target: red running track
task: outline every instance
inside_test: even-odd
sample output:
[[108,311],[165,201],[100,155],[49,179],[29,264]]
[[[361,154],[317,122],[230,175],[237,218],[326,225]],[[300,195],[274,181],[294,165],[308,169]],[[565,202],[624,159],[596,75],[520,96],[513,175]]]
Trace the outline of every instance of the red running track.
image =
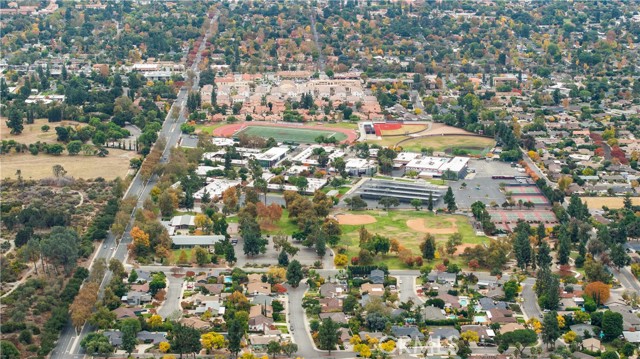
[[394,130],[402,128],[402,124],[400,123],[375,123],[374,126],[375,132],[377,136],[382,136],[382,131],[387,130]]

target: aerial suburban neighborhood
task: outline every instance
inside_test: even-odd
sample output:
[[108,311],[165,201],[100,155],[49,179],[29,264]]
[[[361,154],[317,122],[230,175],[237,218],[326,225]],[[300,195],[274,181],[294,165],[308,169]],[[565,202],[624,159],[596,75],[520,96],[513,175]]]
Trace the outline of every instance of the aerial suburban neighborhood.
[[196,1],[101,0],[0,0],[0,358],[99,358],[289,358],[632,359],[640,356],[640,62],[640,4],[633,1],[428,0]]

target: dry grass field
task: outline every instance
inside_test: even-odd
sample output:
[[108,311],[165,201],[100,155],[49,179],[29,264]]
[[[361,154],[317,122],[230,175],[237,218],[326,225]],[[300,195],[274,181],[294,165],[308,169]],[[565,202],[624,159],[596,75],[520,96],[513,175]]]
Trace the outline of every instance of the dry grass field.
[[67,172],[67,176],[87,179],[101,177],[107,180],[111,180],[117,177],[125,178],[129,171],[129,162],[131,158],[138,157],[134,151],[127,151],[115,149],[108,149],[109,153],[107,157],[88,156],[78,155],[74,156],[64,155],[57,156],[42,154],[35,156],[28,153],[0,155],[0,179],[10,177],[15,177],[16,171],[20,168],[23,178],[28,179],[40,179],[53,176],[52,166],[57,164],[62,165]]
[[[581,197],[581,200],[586,203],[589,209],[602,209],[603,206],[613,209],[618,209],[623,207],[624,198],[620,197]],[[633,204],[636,206],[640,205],[640,198],[636,197],[631,198]]]
[[[5,140],[15,140],[15,141],[26,145],[38,142],[38,141],[46,143],[52,143],[56,142],[56,132],[54,128],[60,126],[65,126],[63,127],[71,126],[73,127],[86,125],[81,123],[73,121],[63,121],[55,123],[50,123],[45,119],[36,119],[33,124],[24,124],[23,132],[19,135],[10,135],[10,129],[6,126],[6,117],[0,117],[0,139]],[[51,126],[48,132],[44,132],[40,129],[43,125]]]

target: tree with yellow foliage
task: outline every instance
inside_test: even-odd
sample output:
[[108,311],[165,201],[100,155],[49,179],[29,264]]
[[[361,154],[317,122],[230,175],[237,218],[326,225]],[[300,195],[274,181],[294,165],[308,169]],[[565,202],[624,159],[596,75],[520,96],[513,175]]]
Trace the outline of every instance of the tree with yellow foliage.
[[335,256],[334,261],[334,265],[338,267],[340,267],[345,266],[348,262],[348,258],[346,255],[342,254],[339,254]]
[[480,338],[479,337],[478,333],[470,330],[467,330],[461,334],[461,339],[465,340],[467,342],[478,342]]
[[175,356],[171,354],[169,354],[162,356],[162,358],[160,359],[176,359],[176,357]]
[[354,345],[354,346],[362,343],[361,337],[357,334],[354,334],[350,339],[350,344]]
[[570,331],[566,333],[565,333],[563,337],[564,341],[568,344],[569,344],[575,341],[578,337],[577,333],[573,332],[575,331]]
[[282,267],[274,266],[270,266],[267,272],[267,278],[274,283],[281,283],[285,281],[286,279],[286,269]]
[[159,344],[159,350],[163,353],[165,353],[169,351],[170,349],[170,344],[167,342],[162,342],[160,343]]
[[133,240],[133,244],[131,248],[132,248],[135,255],[145,255],[150,249],[150,245],[149,234],[145,233],[143,230],[136,226],[129,232]]
[[225,340],[223,336],[215,332],[209,332],[201,335],[201,341],[203,346],[207,351],[208,354],[211,349],[219,349],[223,348],[225,344]]
[[371,357],[371,351],[368,345],[364,344],[358,344],[353,347],[354,352],[356,352],[358,353],[360,357],[362,357],[366,358]]
[[161,324],[162,326],[163,319],[160,315],[156,314],[154,314],[147,320],[147,324],[148,323],[150,327],[155,328],[160,326]]
[[538,334],[540,334],[542,330],[542,323],[536,318],[530,318],[526,323],[528,326]]
[[377,338],[373,337],[368,337],[367,335],[367,344],[371,347],[375,347],[379,342],[379,340]]
[[395,341],[391,340],[390,340],[380,344],[380,348],[385,351],[388,352],[393,352],[395,349],[396,345]]

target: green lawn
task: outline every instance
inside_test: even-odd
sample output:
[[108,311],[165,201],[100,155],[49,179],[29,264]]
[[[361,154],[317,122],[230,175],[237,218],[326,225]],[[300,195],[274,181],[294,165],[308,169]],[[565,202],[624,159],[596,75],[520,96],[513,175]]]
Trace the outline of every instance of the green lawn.
[[217,128],[227,124],[226,122],[219,122],[221,123],[209,124],[199,124],[195,125],[196,131],[197,132],[203,132],[208,134],[212,134],[212,131]]
[[333,123],[317,122],[319,123],[314,123],[323,127],[332,128],[353,129],[355,129],[354,130],[358,128],[358,124],[357,123],[349,122],[339,122]]
[[266,126],[248,126],[238,134],[243,133],[244,134],[266,138],[272,137],[277,141],[291,141],[301,143],[315,143],[315,139],[322,134],[326,137],[332,137],[340,141],[347,139],[347,135],[341,132],[333,132],[329,130],[325,130],[306,128],[274,127]]
[[[463,237],[463,244],[478,244],[487,242],[488,238],[484,236],[476,236],[475,232],[465,216],[453,215],[437,215],[424,211],[393,210],[388,212],[380,211],[371,211],[349,212],[351,214],[370,215],[376,218],[377,222],[363,225],[372,234],[379,234],[390,238],[399,240],[404,247],[412,250],[416,256],[420,253],[419,246],[426,234],[412,229],[407,225],[407,221],[413,219],[423,219],[425,228],[433,230],[450,228],[452,233],[454,224],[458,231]],[[358,231],[361,226],[357,225],[341,225],[343,233],[340,245],[348,246],[348,256],[357,256],[359,249],[359,240]],[[379,258],[391,268],[407,268],[394,253]],[[440,246],[447,240],[451,233],[438,233],[434,234]],[[449,258],[456,263],[460,258]]]
[[173,264],[177,264],[178,260],[180,257],[182,251],[186,252],[187,262],[191,264],[191,260],[192,250],[190,249],[175,249],[177,250],[172,250],[172,257],[170,262]]
[[436,151],[443,151],[454,148],[466,149],[472,154],[481,154],[487,149],[495,145],[495,141],[493,139],[477,136],[458,136],[453,135],[449,136],[433,136],[413,139],[403,143],[401,145],[405,151],[410,151],[419,152],[423,148],[432,148]]
[[282,216],[275,226],[276,228],[272,230],[264,231],[264,233],[273,235],[275,234],[282,233],[290,235],[297,231],[298,229],[297,225],[291,221],[288,217],[289,216],[288,211],[284,208]]

